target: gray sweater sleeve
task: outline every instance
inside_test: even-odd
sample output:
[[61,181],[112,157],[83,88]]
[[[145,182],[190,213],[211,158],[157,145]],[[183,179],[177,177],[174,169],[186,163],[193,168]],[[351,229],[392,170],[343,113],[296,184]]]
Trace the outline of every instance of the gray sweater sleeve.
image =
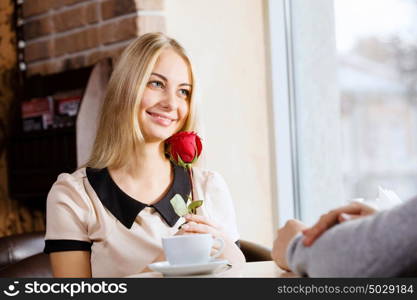
[[296,236],[289,245],[287,251],[287,259],[289,267],[298,274],[314,277],[391,277],[414,274],[417,269],[417,197],[389,210],[382,211],[374,215],[350,221],[334,226],[326,232],[309,247],[305,247],[302,243],[302,235]]

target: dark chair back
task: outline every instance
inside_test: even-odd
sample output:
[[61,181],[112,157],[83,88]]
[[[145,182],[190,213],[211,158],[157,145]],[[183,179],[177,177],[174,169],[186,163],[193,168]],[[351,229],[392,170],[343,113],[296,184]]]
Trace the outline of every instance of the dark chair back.
[[245,240],[240,240],[240,247],[245,257],[247,262],[268,261],[272,260],[271,255],[271,249],[253,242],[252,242]]
[[9,236],[0,238],[0,277],[52,277],[52,273],[48,255],[43,253],[44,243],[44,232],[35,232],[33,233],[27,233]]

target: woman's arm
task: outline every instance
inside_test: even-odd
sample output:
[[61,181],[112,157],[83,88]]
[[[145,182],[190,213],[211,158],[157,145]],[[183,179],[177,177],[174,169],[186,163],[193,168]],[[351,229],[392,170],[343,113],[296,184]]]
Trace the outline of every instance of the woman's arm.
[[56,252],[50,253],[50,259],[52,268],[53,276],[56,277],[70,277],[91,278],[92,274],[91,275],[90,252],[88,251],[62,251],[60,252]]
[[91,213],[91,205],[84,189],[82,178],[65,173],[59,175],[57,180],[53,185],[48,195],[47,204],[45,245],[44,252],[49,254],[52,269],[53,277],[92,277],[90,258],[91,243],[87,230]]

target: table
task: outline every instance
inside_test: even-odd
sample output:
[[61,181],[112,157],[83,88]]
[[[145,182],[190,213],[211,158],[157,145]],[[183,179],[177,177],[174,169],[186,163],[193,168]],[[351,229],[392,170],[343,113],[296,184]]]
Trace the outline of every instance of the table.
[[233,277],[233,275],[240,275],[235,277],[249,277],[253,278],[260,277],[285,278],[290,278],[301,277],[297,275],[297,274],[280,269],[275,263],[274,261],[264,261],[260,262],[252,262],[246,263],[242,266],[241,270],[235,270],[232,268],[224,273],[230,272],[224,275],[232,275],[228,277]]
[[[241,266],[237,267],[233,267],[227,270],[213,274],[208,275],[186,276],[187,277],[202,277],[229,278],[233,277],[252,278],[263,278],[267,277],[271,278],[295,278],[299,276],[291,272],[287,272],[281,269],[272,261],[263,261],[261,262],[248,262]],[[133,278],[162,278],[164,277],[161,273],[157,272],[145,272],[147,273],[134,274],[126,277]]]

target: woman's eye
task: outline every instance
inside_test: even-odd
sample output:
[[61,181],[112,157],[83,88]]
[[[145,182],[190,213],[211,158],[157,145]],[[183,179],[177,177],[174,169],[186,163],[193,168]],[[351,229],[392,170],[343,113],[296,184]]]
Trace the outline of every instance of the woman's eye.
[[190,91],[186,89],[180,89],[180,94],[188,98],[190,94]]
[[150,81],[148,84],[153,87],[160,88],[164,86],[162,82],[160,81]]

